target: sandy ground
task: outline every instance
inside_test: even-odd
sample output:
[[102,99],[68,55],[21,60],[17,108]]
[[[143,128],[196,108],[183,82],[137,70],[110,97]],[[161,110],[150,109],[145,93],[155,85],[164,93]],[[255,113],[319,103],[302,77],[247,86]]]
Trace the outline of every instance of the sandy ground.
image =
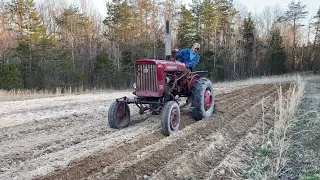
[[[275,85],[271,84],[256,85],[225,89],[215,88],[216,108],[212,117],[197,122],[191,119],[190,106],[181,105],[182,115],[181,119],[182,123],[179,133],[168,137],[161,134],[160,116],[152,116],[148,113],[139,116],[136,106],[130,105],[132,121],[129,127],[121,130],[110,129],[106,119],[109,105],[116,98],[124,96],[132,96],[132,92],[101,93],[21,100],[9,101],[0,101],[0,179],[226,179],[239,178],[250,160],[250,156],[262,140],[262,126],[265,131],[273,124],[273,104],[277,95]],[[289,86],[283,86],[284,90]]]

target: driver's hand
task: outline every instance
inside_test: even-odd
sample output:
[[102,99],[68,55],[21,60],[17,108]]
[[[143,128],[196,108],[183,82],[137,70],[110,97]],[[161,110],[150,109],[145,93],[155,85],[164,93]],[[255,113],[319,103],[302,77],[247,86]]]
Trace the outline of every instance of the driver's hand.
[[187,66],[184,62],[185,68],[186,66],[187,71],[191,72],[191,71],[188,66],[188,64]]

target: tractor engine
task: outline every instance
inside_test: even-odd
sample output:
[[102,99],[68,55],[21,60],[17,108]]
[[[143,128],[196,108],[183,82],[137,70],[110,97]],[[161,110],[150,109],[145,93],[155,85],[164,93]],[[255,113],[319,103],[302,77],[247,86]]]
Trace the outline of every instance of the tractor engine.
[[173,95],[177,95],[182,92],[185,88],[184,89],[185,84],[183,83],[182,76],[187,76],[188,74],[187,69],[183,63],[170,61],[156,60],[137,60],[135,63],[135,76],[136,80],[135,91],[135,95],[142,97],[162,97],[164,94],[164,92],[169,92],[173,94]]

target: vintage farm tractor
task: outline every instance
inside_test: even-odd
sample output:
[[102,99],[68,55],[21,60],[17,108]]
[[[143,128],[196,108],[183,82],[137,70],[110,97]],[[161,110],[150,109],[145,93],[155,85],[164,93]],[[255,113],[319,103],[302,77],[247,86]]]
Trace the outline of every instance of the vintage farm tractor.
[[[166,36],[166,60],[156,60],[152,59],[136,60],[134,66],[135,78],[134,93],[135,97],[133,98],[124,97],[116,99],[109,108],[108,115],[108,122],[111,128],[121,129],[129,126],[130,122],[130,110],[128,104],[135,104],[140,109],[138,113],[142,114],[148,110],[153,114],[161,114],[161,119],[162,133],[168,136],[178,131],[180,123],[180,112],[179,99],[182,97],[187,97],[187,103],[191,103],[192,111],[192,118],[195,120],[201,120],[212,115],[214,108],[214,95],[212,83],[206,76],[208,71],[191,71],[182,63],[176,61],[174,51],[170,51],[170,46],[168,42],[169,37],[167,36],[169,33],[168,23],[167,21]],[[168,50],[170,54],[172,55],[168,55]]]

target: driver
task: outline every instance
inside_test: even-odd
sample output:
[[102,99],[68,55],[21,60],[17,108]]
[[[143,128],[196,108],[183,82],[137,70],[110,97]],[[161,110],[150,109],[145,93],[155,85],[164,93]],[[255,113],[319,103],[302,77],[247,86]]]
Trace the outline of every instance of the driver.
[[181,62],[185,64],[187,68],[188,68],[192,71],[199,62],[200,58],[200,55],[199,57],[198,53],[200,49],[200,45],[199,43],[195,43],[190,50],[189,48],[183,49],[180,51],[177,49],[175,49],[176,55],[176,59]]

